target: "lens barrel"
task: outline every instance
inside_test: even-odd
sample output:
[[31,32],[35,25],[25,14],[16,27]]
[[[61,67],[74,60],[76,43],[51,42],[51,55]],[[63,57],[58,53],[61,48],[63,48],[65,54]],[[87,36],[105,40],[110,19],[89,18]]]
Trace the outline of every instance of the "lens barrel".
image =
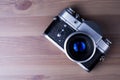
[[88,36],[86,34],[78,33],[79,34],[75,34],[70,37],[67,41],[66,45],[66,49],[68,56],[74,60],[79,61],[83,61],[89,58],[93,53],[94,49],[94,45],[92,39]]

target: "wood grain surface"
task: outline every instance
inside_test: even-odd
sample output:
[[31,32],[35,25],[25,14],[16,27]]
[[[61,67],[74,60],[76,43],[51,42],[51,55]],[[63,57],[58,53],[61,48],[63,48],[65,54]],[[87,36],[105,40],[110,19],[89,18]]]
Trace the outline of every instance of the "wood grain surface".
[[[120,0],[30,0],[33,2],[32,3],[31,7],[25,10],[20,10],[16,8],[15,9],[15,4],[12,4],[2,5],[2,1],[4,4],[5,2],[6,1],[8,4],[10,0],[4,0],[0,0],[0,80],[120,80]],[[92,20],[99,24],[100,25],[103,32],[103,35],[111,40],[113,44],[112,44],[104,62],[100,63],[89,73],[85,71],[79,66],[75,63],[71,62],[65,55],[64,53],[57,48],[42,35],[44,31],[52,20],[53,17],[57,15],[60,11],[67,7],[71,7],[70,6],[77,8],[78,12],[79,13],[80,13],[82,17],[88,20]]]

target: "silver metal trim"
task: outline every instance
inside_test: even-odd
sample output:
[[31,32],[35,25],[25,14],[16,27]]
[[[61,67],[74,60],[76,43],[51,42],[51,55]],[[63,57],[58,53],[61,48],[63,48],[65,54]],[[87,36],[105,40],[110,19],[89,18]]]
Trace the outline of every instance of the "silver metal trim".
[[98,43],[97,41],[97,45],[96,43],[98,49],[104,54],[105,54],[106,50],[107,51],[109,47],[109,45],[105,43],[106,42],[101,39]]
[[84,22],[77,28],[78,30],[79,31],[83,31],[88,34],[91,35],[92,38],[94,39],[95,43],[100,42],[98,41],[102,39],[102,36],[99,34],[94,30],[87,24]]
[[84,70],[89,71],[89,69],[87,68],[82,64],[78,62],[76,63],[81,66]]
[[58,48],[65,53],[64,49],[60,46],[48,36],[49,35],[44,34],[45,38],[46,38],[50,41],[56,46],[58,47],[56,48]]
[[112,43],[110,40],[106,39],[105,40],[107,41],[105,41],[107,45],[111,45]]
[[71,8],[70,7],[65,10],[69,12],[72,14],[74,14],[76,12]]
[[[96,45],[92,37],[88,34],[84,32],[75,32],[71,34],[66,38],[64,45],[64,49],[67,56],[71,61],[78,63],[79,62],[79,63],[83,63],[89,61],[94,55],[96,51]],[[87,59],[83,61],[78,61],[75,60],[70,57],[67,53],[66,47],[67,43],[71,36],[72,38],[72,36],[76,34],[84,34],[88,36],[92,41],[94,46],[94,49],[92,55]]]
[[69,12],[65,11],[63,12],[62,13],[58,15],[61,19],[74,29],[77,31],[77,29],[81,24],[82,23],[68,13]]
[[101,56],[100,58],[100,62],[103,62],[105,58],[105,56]]

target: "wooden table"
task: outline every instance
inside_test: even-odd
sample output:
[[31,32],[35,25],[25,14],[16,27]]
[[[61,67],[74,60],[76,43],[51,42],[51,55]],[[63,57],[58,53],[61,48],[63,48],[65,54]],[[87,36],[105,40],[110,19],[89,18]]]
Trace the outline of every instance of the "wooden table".
[[[29,9],[25,10],[20,10],[16,8],[15,8],[14,4],[8,5],[0,5],[0,80],[120,80],[120,0],[33,0],[32,5]],[[67,7],[71,7],[69,6],[75,7],[77,8],[82,17],[88,20],[92,20],[99,24],[100,25],[105,37],[109,38],[112,42],[113,43],[108,53],[104,62],[99,64],[89,73],[85,71],[75,63],[71,62],[65,55],[64,53],[57,48],[42,35],[44,34],[42,34],[52,20],[53,17],[57,15],[60,11]],[[0,0],[0,1],[4,1],[5,0]]]

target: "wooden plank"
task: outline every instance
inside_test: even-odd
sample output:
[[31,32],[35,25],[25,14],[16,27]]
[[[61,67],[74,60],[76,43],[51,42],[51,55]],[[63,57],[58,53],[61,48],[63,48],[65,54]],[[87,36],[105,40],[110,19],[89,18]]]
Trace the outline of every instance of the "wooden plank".
[[[104,14],[109,15],[119,15],[120,13],[120,9],[119,11],[120,5],[119,6],[120,2],[119,0],[33,0],[33,5],[27,10],[19,10],[15,8],[14,4],[10,5],[0,5],[0,17],[18,17],[33,16],[54,16],[60,12],[60,11],[66,7],[73,6],[73,7],[77,7],[79,11],[80,11],[82,15],[106,15]],[[3,1],[5,0],[0,0]]]
[[[32,5],[29,9],[25,10],[19,10],[15,8],[14,4],[8,5],[1,5],[2,3],[9,2],[9,0],[0,0],[0,80],[115,80],[113,79],[118,80],[120,79],[120,53],[120,23],[119,25],[120,19],[120,1],[118,0],[32,0]],[[99,63],[90,73],[84,71],[80,66],[73,62],[68,59],[65,54],[61,51],[44,37],[43,34],[44,30],[45,30],[52,20],[52,18],[58,14],[61,10],[70,6],[71,6],[75,7],[83,18],[87,20],[90,20],[94,21],[99,24],[103,32],[103,35],[111,40],[113,44],[112,45],[106,56],[106,58],[104,62],[103,63]]]
[[[44,31],[47,27],[52,21],[53,16],[40,16],[36,17],[32,16],[34,17],[12,17],[4,18],[0,18],[0,36],[3,37],[8,36],[8,37],[10,36],[17,37],[21,36],[19,37],[24,36],[42,36],[44,32]],[[101,28],[104,34],[118,34],[120,33],[119,30],[120,30],[119,23],[120,15],[102,15],[98,16],[82,15],[84,19],[89,20],[91,20],[95,22],[100,25]],[[114,26],[114,30],[113,28]]]

